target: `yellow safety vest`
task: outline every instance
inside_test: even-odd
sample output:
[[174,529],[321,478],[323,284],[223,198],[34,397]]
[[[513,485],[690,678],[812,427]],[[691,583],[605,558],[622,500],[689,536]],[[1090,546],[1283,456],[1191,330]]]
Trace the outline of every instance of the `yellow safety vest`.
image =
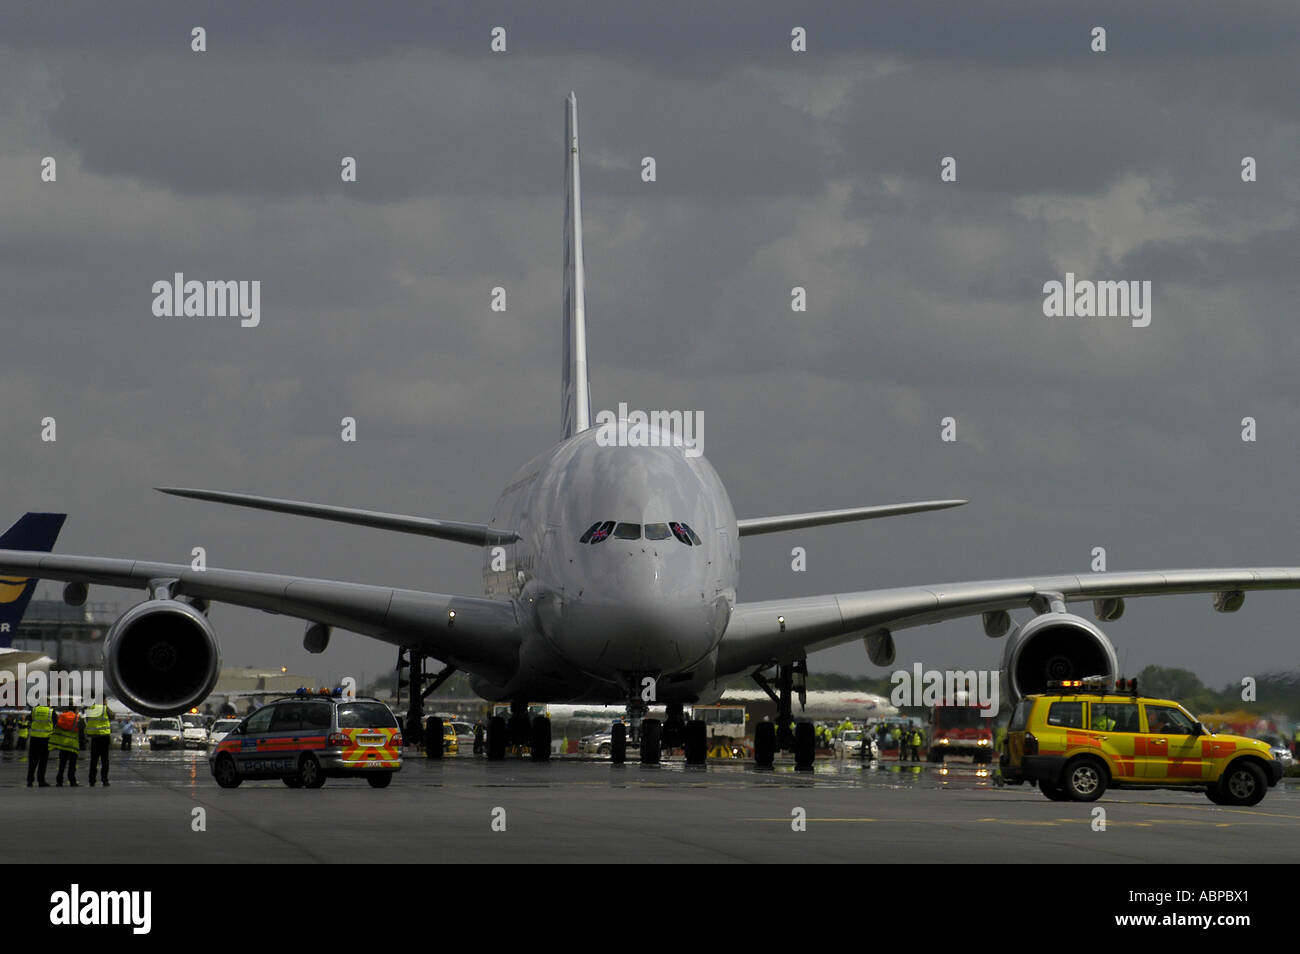
[[85,731],[88,736],[109,736],[112,732],[107,707],[102,705],[95,705],[86,710],[85,717]]
[[77,753],[80,747],[79,735],[76,729],[62,729],[56,725],[51,733],[49,745],[53,749],[64,750]]
[[30,734],[32,738],[50,738],[54,728],[52,709],[47,706],[37,706],[32,709]]

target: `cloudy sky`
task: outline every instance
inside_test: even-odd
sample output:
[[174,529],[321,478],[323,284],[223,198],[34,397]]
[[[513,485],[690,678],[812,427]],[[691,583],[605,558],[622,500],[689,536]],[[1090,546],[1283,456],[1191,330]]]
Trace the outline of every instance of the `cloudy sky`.
[[[940,497],[970,497],[960,510],[745,540],[741,600],[1089,569],[1093,547],[1106,547],[1108,569],[1300,565],[1296,495],[1300,101],[1300,16],[1293,4],[959,3],[461,4],[32,4],[0,13],[0,382],[5,458],[0,481],[9,510],[67,510],[61,552],[186,562],[197,544],[215,565],[473,594],[480,591],[478,551],[445,542],[162,497],[154,485],[207,487],[462,520],[484,520],[515,468],[559,438],[564,94],[578,92],[582,144],[592,402],[702,411],[707,453],[742,517]],[[1238,615],[1213,614],[1208,596],[1136,600],[1109,629],[1129,673],[1149,663],[1187,667],[1214,684],[1296,664],[1300,593],[1251,594]],[[323,658],[305,654],[297,621],[220,606],[212,612],[227,663],[370,679],[394,663],[392,647],[340,632]],[[154,317],[151,286],[173,276],[261,281],[261,322]],[[1152,282],[1152,322],[1043,316],[1043,285],[1068,273],[1087,279]],[[993,665],[1001,652],[974,619],[900,634],[899,663],[938,668]],[[873,672],[859,644],[813,656],[814,671]],[[134,603],[135,592],[98,589],[91,598]],[[807,548],[808,572],[791,572],[791,547]],[[791,287],[807,288],[808,311],[791,312]],[[341,157],[356,157],[358,181],[341,182]],[[492,287],[507,289],[507,312],[490,311]],[[342,417],[356,417],[358,441],[340,440]],[[940,441],[940,420],[956,418],[957,442]],[[792,28],[807,29],[807,53],[790,50]],[[56,418],[57,442],[41,441],[42,418]],[[205,28],[207,52],[191,51],[191,29]],[[641,181],[644,156],[656,159],[657,182]],[[490,51],[495,26],[506,28],[506,52]],[[1257,182],[1241,181],[1245,156],[1256,159]],[[1257,420],[1258,441],[1240,439],[1246,416]],[[45,156],[56,158],[57,181],[41,181]],[[940,181],[946,156],[956,159],[957,181]],[[1106,52],[1092,51],[1094,27],[1106,28]]]

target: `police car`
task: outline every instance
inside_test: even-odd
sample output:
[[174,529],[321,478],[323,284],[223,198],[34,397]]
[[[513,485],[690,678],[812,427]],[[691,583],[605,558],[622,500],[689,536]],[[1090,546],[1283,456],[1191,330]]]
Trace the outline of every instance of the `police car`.
[[1134,679],[1111,688],[1106,680],[1074,680],[1049,683],[1049,692],[1023,698],[1013,713],[1000,761],[1004,780],[1012,784],[1035,782],[1046,797],[1053,800],[1095,801],[1108,787],[1189,789],[1203,791],[1215,804],[1245,806],[1257,804],[1280,779],[1284,771],[1266,743],[1238,736],[1212,733],[1175,701],[1140,696]]
[[237,788],[244,780],[280,778],[290,788],[320,788],[329,777],[363,777],[375,788],[386,787],[401,767],[402,736],[398,724],[389,707],[373,698],[346,698],[340,689],[312,693],[302,688],[295,695],[276,700],[254,711],[220,741],[208,756],[212,773],[221,788]]

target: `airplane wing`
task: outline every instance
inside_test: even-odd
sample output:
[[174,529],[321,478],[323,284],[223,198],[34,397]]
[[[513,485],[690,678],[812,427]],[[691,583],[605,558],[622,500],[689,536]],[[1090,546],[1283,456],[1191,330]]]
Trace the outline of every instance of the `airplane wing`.
[[461,522],[364,510],[245,494],[189,488],[154,488],[163,493],[175,496],[329,520],[357,525],[434,537],[477,546],[509,543],[519,538],[514,531],[496,529],[483,524]]
[[875,506],[754,518],[745,518],[737,520],[739,536],[745,536],[878,518],[910,514],[961,506],[969,501],[960,499],[951,499]]
[[520,638],[513,604],[508,601],[413,591],[380,586],[213,568],[195,570],[191,566],[107,558],[61,555],[0,549],[0,572],[65,582],[151,589],[159,583],[169,584],[170,595],[222,602],[321,623],[417,649],[451,664],[486,675],[498,673],[504,679],[516,670]]
[[882,636],[895,630],[966,617],[1034,606],[1043,610],[1056,601],[1063,603],[1187,593],[1214,593],[1216,610],[1235,611],[1249,590],[1300,589],[1300,567],[1282,568],[1220,569],[1114,572],[939,584],[737,604],[719,649],[718,674],[729,674],[775,663],[789,663],[812,651],[831,647],[864,637]]

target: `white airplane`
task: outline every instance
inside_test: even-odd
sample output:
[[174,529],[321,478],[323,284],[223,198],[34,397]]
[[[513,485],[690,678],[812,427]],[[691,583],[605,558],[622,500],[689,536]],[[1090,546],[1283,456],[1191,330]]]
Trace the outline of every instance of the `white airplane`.
[[[1003,692],[1015,696],[1043,689],[1049,679],[1118,674],[1115,649],[1098,624],[1069,611],[1069,604],[1090,602],[1100,623],[1120,617],[1126,597],[1212,592],[1216,611],[1235,612],[1249,590],[1300,588],[1300,568],[1177,570],[1075,574],[925,585],[738,603],[739,543],[745,536],[954,507],[966,501],[942,500],[738,520],[715,468],[657,427],[642,433],[653,446],[607,446],[594,422],[588,388],[577,108],[573,93],[566,99],[566,186],[561,441],[524,465],[509,481],[487,523],[468,523],[205,490],[165,489],[181,496],[435,537],[481,549],[486,596],[456,595],[273,574],[130,560],[0,550],[0,572],[66,581],[65,600],[78,604],[91,583],[144,589],[148,597],[116,620],[105,640],[105,672],[116,694],[135,711],[156,716],[181,712],[207,698],[221,669],[218,643],[204,613],[210,600],[256,608],[309,621],[303,644],[311,652],[324,652],[334,626],[405,647],[419,673],[427,655],[447,664],[436,682],[462,669],[483,698],[512,703],[510,726],[495,718],[489,731],[489,754],[502,753],[505,733],[520,741],[532,731],[535,753],[549,752],[549,722],[527,719],[527,702],[626,702],[635,718],[650,700],[667,705],[670,724],[679,719],[684,704],[717,699],[725,679],[750,673],[778,703],[784,742],[808,652],[862,639],[874,664],[889,667],[895,658],[895,632],[960,617],[979,617],[988,637],[1008,636],[1011,610],[1029,608],[1035,617],[1005,639]],[[649,719],[642,734],[642,758],[657,759],[661,726]],[[795,748],[811,753],[812,735],[802,724]],[[770,757],[771,741],[757,740],[760,758]]]

